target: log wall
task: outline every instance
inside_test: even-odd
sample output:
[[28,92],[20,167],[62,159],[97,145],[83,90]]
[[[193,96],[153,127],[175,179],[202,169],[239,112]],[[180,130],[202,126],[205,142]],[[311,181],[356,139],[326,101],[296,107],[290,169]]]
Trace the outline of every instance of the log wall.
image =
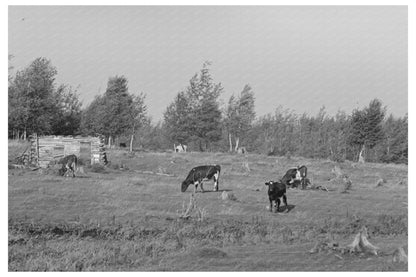
[[82,158],[84,162],[92,164],[99,163],[104,163],[105,157],[106,155],[104,145],[102,141],[99,137],[73,137],[51,136],[40,137],[34,136],[31,139],[31,162],[40,167],[46,168],[52,163],[54,163],[65,156],[73,154],[80,158]]

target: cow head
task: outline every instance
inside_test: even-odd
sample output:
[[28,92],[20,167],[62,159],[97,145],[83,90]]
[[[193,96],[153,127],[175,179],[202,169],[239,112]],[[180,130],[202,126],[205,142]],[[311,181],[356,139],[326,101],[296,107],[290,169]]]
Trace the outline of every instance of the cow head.
[[185,181],[182,182],[181,188],[181,192],[185,192],[190,184],[190,183],[185,180]]
[[266,186],[268,186],[268,190],[269,192],[273,192],[273,191],[278,189],[278,185],[277,187],[278,184],[282,184],[284,183],[280,180],[278,181],[270,181],[265,183]]
[[273,190],[273,186],[274,182],[272,181],[268,181],[270,182],[266,182],[265,185],[268,186],[268,191],[272,191]]
[[63,167],[58,170],[58,175],[60,176],[64,176],[66,172],[66,169]]

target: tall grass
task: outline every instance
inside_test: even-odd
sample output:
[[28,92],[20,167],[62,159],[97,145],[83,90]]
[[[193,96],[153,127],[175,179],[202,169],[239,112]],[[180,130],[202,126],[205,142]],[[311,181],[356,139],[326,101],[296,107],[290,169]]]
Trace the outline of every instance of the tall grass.
[[[299,242],[312,242],[323,234],[347,238],[353,235],[365,224],[373,235],[394,235],[407,234],[407,218],[394,218],[382,215],[373,221],[369,221],[354,217],[345,218],[338,220],[328,218],[310,225],[289,225],[272,222],[262,217],[252,217],[249,221],[231,219],[221,220],[207,218],[203,221],[193,218],[185,220],[179,218],[170,220],[162,226],[147,227],[143,224],[109,224],[100,226],[96,224],[33,224],[9,220],[9,270],[104,270],[119,268],[125,270],[149,266],[167,255],[205,247],[223,248],[235,245],[278,244],[290,245]],[[22,255],[27,250],[24,260]]]
[[23,154],[24,151],[30,146],[30,142],[21,140],[8,140],[8,157],[9,161],[13,161],[15,158]]

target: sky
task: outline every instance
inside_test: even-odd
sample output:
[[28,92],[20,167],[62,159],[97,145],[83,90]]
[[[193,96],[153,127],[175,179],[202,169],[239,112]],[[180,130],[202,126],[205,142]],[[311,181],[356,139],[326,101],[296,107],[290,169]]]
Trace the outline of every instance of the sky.
[[334,115],[339,109],[349,113],[356,108],[362,108],[375,98],[380,99],[387,108],[388,115],[402,116],[408,112],[408,29],[407,6],[8,6],[8,53],[14,56],[10,63],[14,68],[13,73],[26,67],[37,57],[47,57],[58,70],[57,84],[66,83],[76,88],[85,108],[97,95],[105,92],[109,77],[122,74],[129,80],[129,93],[145,92],[148,111],[154,122],[163,119],[163,113],[178,92],[185,89],[193,75],[200,70],[204,61],[212,61],[211,72],[215,83],[221,82],[224,91],[220,98],[225,105],[231,95],[240,93],[245,84],[250,84],[255,94],[256,114],[260,116],[271,113],[280,105],[297,113],[317,114],[323,105],[329,115]]

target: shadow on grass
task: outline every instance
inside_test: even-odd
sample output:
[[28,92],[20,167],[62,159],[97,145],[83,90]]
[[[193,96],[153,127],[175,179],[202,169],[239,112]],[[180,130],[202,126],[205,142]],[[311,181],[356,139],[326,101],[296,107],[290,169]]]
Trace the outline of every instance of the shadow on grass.
[[[225,192],[229,192],[233,190],[230,189],[219,189],[218,191],[208,190],[204,190],[204,192],[202,192],[202,191],[198,189],[196,192],[196,193],[200,194],[201,193],[221,193],[225,191]],[[194,189],[190,190],[188,190],[185,192],[191,193],[195,192],[192,190]]]
[[284,212],[288,213],[297,206],[295,205],[289,205],[288,203],[287,207],[285,206],[280,206],[277,212]]
[[[233,190],[230,189],[220,189],[217,191],[210,190],[206,190],[202,193],[221,193],[225,191],[225,192],[229,192]],[[199,191],[197,192],[202,192],[200,191]]]

